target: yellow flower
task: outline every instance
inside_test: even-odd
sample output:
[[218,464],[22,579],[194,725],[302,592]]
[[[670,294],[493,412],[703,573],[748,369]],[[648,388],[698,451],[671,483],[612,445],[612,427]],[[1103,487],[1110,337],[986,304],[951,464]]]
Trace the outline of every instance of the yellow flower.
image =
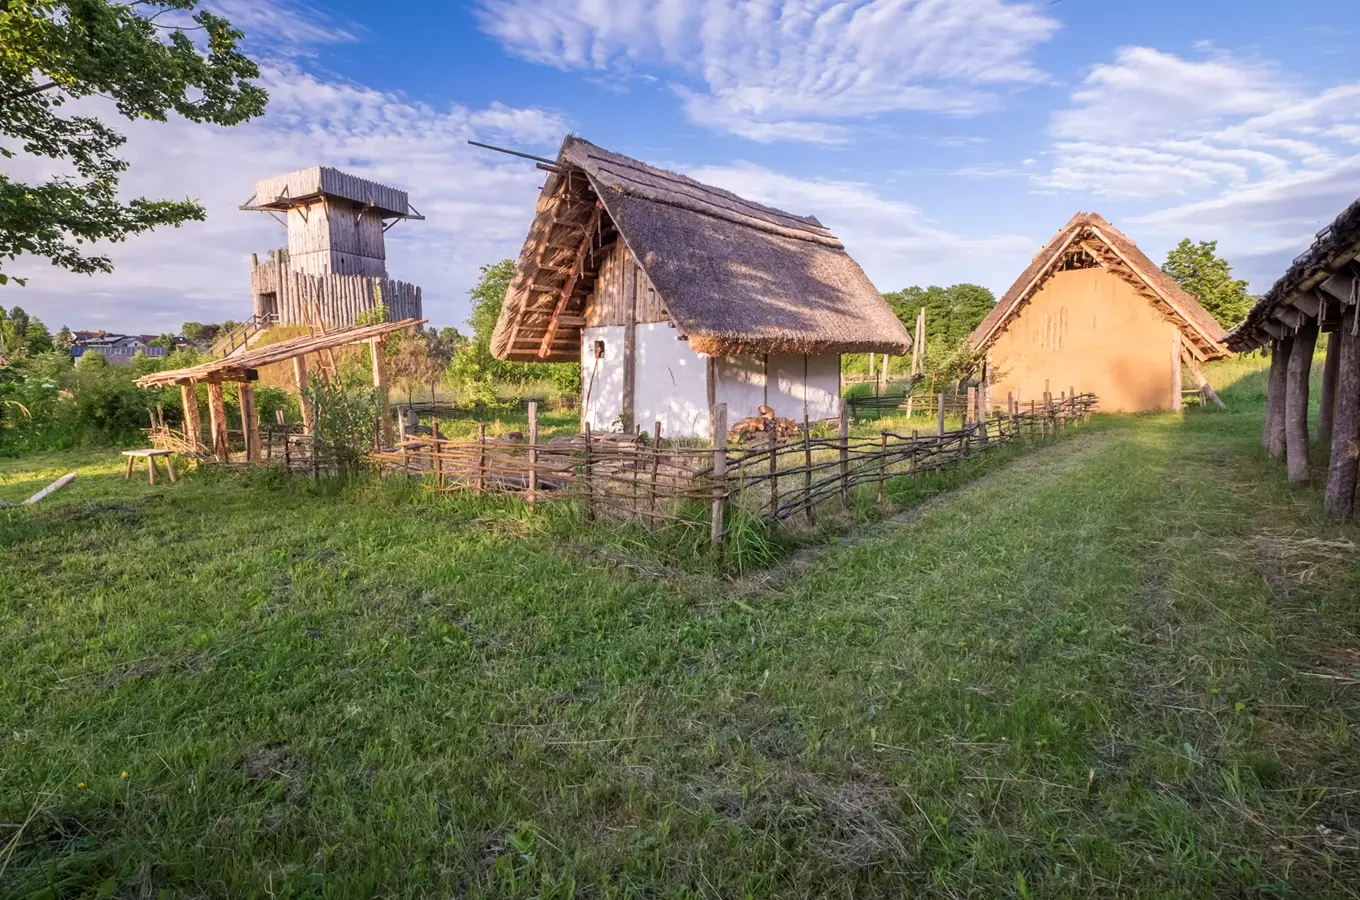
[[120,777],[124,779],[128,778],[129,777],[129,773],[125,770],[124,769],[121,773]]
[[79,782],[77,786],[79,790],[80,789],[84,789],[87,785],[83,782]]

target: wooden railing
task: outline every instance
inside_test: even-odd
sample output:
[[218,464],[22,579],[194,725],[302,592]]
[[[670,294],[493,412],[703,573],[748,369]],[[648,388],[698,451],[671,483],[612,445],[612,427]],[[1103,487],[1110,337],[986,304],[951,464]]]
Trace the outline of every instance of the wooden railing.
[[263,314],[253,316],[215,340],[210,350],[210,354],[214,356],[228,357],[238,349],[247,345],[251,337],[278,322],[278,314]]

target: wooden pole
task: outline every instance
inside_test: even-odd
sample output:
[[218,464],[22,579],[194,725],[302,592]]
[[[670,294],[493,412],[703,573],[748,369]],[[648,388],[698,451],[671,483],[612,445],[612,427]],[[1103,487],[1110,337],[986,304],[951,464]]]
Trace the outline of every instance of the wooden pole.
[[1320,406],[1317,427],[1317,441],[1320,446],[1330,446],[1333,432],[1332,427],[1335,408],[1336,390],[1340,359],[1341,331],[1332,331],[1328,336],[1321,389]]
[[660,467],[660,443],[662,432],[662,424],[660,420],[655,420],[652,444],[652,460],[650,478],[649,511],[655,514],[657,499],[659,465]]
[[812,454],[810,434],[810,420],[805,412],[803,425],[804,461],[804,498],[805,513],[808,523],[812,524],[814,520],[811,491],[812,477]]
[[223,390],[223,386],[220,382],[208,383],[208,394],[211,436],[214,453],[219,461],[224,462],[230,462],[227,423]]
[[772,520],[776,517],[778,509],[778,427],[771,421],[769,435],[769,450],[770,454],[769,463],[770,488],[769,509],[769,515]]
[[1358,309],[1354,306],[1344,307],[1340,335],[1339,357],[1329,470],[1324,495],[1324,509],[1328,515],[1338,519],[1350,519],[1354,514],[1356,495],[1357,476],[1360,472],[1360,337],[1356,333]]
[[711,507],[711,542],[717,546],[721,543],[724,531],[724,508],[727,489],[726,482],[727,442],[727,425],[728,409],[726,403],[719,403],[714,406],[712,417],[713,426],[712,439],[712,471],[714,484]]
[[251,461],[257,461],[261,459],[260,428],[253,395],[253,385],[248,382],[239,382],[238,387],[238,396],[240,409],[241,425],[246,447],[246,460]]
[[475,492],[481,496],[485,491],[486,484],[485,475],[486,453],[486,423],[479,422],[477,426],[477,468],[474,482]]
[[977,388],[971,385],[967,388],[964,426],[966,427],[975,423],[977,419]]
[[1318,326],[1316,320],[1305,320],[1296,333],[1287,366],[1286,387],[1286,450],[1288,477],[1291,482],[1304,482],[1309,479],[1310,473],[1308,454],[1308,414],[1309,386],[1312,360],[1318,335]]
[[1183,406],[1182,392],[1183,388],[1182,358],[1182,335],[1179,327],[1173,327],[1171,343],[1171,403],[1170,410],[1179,412]]
[[1265,442],[1270,456],[1279,459],[1284,458],[1286,450],[1285,431],[1285,421],[1287,378],[1287,367],[1293,344],[1293,335],[1273,341],[1271,366],[1269,373],[1267,401],[1267,414]]
[[941,393],[937,395],[937,436],[943,436],[945,428],[945,394]]
[[840,410],[839,427],[839,442],[840,490],[842,502],[848,504],[849,496],[849,471],[848,466],[849,452],[848,443],[849,439],[848,418],[843,403]]
[[182,384],[181,389],[181,398],[183,410],[183,427],[186,440],[191,451],[198,451],[201,447],[201,423],[196,391],[196,387],[192,384]]
[[1182,355],[1183,361],[1194,377],[1202,395],[1208,401],[1213,403],[1220,409],[1226,409],[1225,405],[1209,383],[1197,361],[1188,350],[1183,348]]
[[316,404],[311,404],[310,413],[310,433],[312,438],[311,449],[311,467],[314,481],[319,481],[320,473],[320,465],[318,441],[319,437],[319,412]]
[[878,457],[878,468],[877,491],[876,499],[877,503],[881,505],[884,501],[884,496],[886,476],[886,467],[888,436],[887,431],[881,431],[880,436],[880,449]]
[[311,420],[310,409],[312,402],[308,394],[309,387],[306,355],[295,357],[292,362],[295,384],[298,390],[299,402],[299,409],[304,427],[304,433],[311,434]]
[[379,419],[380,424],[377,435],[380,446],[386,446],[388,442],[387,438],[391,426],[389,420],[390,416],[389,399],[385,371],[385,359],[381,338],[374,338],[369,341],[374,386],[376,390]]
[[[537,498],[538,476],[537,458],[538,448],[538,424],[537,401],[529,401],[528,406],[528,421],[529,443],[528,457],[529,469],[528,502],[530,509],[534,507]],[[586,431],[587,445],[587,466],[589,470],[590,434],[588,427]],[[587,478],[589,483],[589,471],[587,471]]]
[[584,426],[585,452],[583,469],[585,481],[585,519],[590,522],[595,519],[593,490],[592,432],[588,422]]

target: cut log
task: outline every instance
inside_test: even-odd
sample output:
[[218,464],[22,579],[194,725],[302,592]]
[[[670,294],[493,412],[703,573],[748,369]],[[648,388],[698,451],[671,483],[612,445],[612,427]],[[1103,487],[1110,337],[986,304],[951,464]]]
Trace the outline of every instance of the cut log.
[[35,505],[52,494],[62,489],[68,485],[77,477],[77,473],[73,472],[65,475],[55,481],[25,501],[23,505],[28,506]]
[[1226,409],[1225,405],[1209,383],[1196,359],[1188,350],[1183,350],[1182,359],[1196,381],[1200,389],[1202,395],[1220,409]]
[[1267,418],[1265,442],[1269,453],[1273,458],[1282,459],[1285,455],[1285,419],[1287,380],[1287,368],[1293,345],[1293,337],[1289,336],[1273,342],[1271,367],[1269,374],[1267,404]]
[[1288,477],[1291,482],[1304,482],[1308,480],[1310,473],[1308,455],[1308,418],[1309,384],[1312,360],[1318,335],[1317,320],[1307,320],[1296,333],[1287,366],[1285,428]]
[[1340,340],[1336,395],[1329,469],[1324,495],[1324,509],[1328,515],[1338,519],[1349,519],[1354,515],[1357,476],[1360,472],[1360,371],[1360,337],[1355,334],[1357,307],[1349,307],[1345,310],[1339,334]]

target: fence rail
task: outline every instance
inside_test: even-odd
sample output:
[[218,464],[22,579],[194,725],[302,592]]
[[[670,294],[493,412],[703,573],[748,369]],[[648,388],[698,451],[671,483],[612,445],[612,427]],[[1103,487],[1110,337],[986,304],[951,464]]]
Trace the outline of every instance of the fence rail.
[[1098,401],[1093,394],[1056,397],[980,418],[966,416],[962,428],[905,434],[886,431],[870,436],[851,436],[844,416],[838,437],[817,436],[807,422],[796,439],[780,442],[772,430],[765,446],[726,446],[724,427],[717,446],[710,448],[677,445],[662,439],[659,426],[650,435],[582,434],[538,442],[535,407],[531,406],[528,441],[486,437],[484,426],[475,440],[453,440],[424,435],[411,437],[395,449],[373,453],[369,458],[383,475],[399,474],[429,478],[435,490],[509,494],[522,497],[531,505],[546,499],[565,498],[579,503],[586,518],[633,518],[656,522],[695,518],[697,501],[710,504],[715,539],[723,535],[724,507],[735,504],[752,514],[781,522],[799,515],[812,522],[819,505],[847,500],[855,487],[873,483],[881,501],[887,480],[946,468],[1018,439],[1047,437],[1090,416]]

